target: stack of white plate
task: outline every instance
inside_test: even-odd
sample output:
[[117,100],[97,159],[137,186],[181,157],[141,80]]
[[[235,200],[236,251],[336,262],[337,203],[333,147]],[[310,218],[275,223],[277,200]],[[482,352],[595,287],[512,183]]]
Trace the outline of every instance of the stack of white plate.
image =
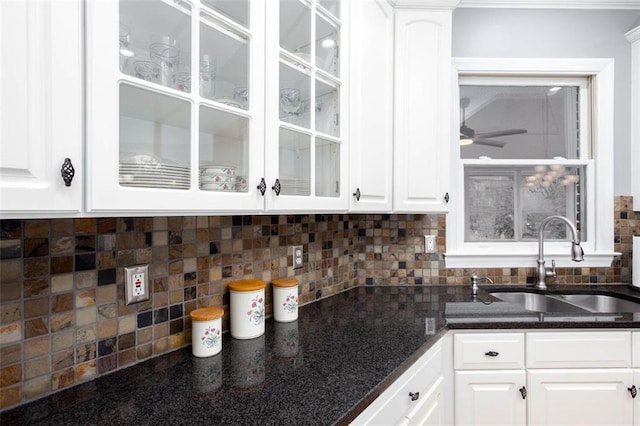
[[190,189],[190,171],[189,167],[180,165],[169,160],[159,159],[150,155],[142,154],[121,153],[119,165],[119,181],[121,186],[155,188],[182,189]]
[[306,179],[297,179],[280,179],[281,188],[282,188],[281,193],[285,195],[300,195],[302,196],[310,194],[310,180]]
[[199,179],[200,189],[204,190],[232,192],[236,190],[236,182],[235,167],[218,165],[202,165],[200,168]]
[[247,192],[248,190],[248,184],[246,176],[242,176],[238,175],[236,177],[236,188],[235,188],[237,192]]

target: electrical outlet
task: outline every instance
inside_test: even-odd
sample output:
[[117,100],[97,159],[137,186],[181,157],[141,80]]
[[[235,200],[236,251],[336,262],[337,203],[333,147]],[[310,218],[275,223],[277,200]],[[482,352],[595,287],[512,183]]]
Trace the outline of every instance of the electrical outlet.
[[424,238],[424,252],[427,253],[436,253],[436,236],[432,235],[425,235]]
[[297,246],[293,246],[293,268],[295,269],[302,268],[303,266],[303,248],[302,244]]
[[148,270],[149,265],[137,265],[139,266],[125,267],[125,300],[127,305],[150,299],[148,280],[149,274]]

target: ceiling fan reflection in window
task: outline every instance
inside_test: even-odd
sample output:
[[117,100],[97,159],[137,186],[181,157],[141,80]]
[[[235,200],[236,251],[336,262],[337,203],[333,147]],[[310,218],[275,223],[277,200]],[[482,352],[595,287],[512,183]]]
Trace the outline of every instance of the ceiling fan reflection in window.
[[494,140],[490,138],[494,138],[508,136],[527,133],[527,129],[511,129],[499,130],[490,132],[476,133],[475,130],[467,126],[465,122],[466,119],[465,115],[466,109],[469,105],[470,101],[469,98],[462,98],[460,101],[462,112],[462,123],[460,129],[460,145],[464,146],[474,144],[490,146],[499,148],[503,148],[507,142]]

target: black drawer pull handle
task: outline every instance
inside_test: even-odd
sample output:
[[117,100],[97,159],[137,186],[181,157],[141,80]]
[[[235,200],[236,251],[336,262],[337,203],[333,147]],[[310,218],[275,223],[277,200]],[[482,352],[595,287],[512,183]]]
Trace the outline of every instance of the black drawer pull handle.
[[491,357],[497,357],[499,354],[499,352],[493,351],[488,351],[490,352],[486,352],[485,355]]
[[411,401],[415,401],[419,399],[420,393],[418,392],[412,393],[414,392],[410,392],[409,394]]
[[358,187],[355,192],[354,191],[353,195],[356,199],[356,201],[359,201],[361,196],[361,193]]
[[75,170],[70,159],[71,158],[65,158],[65,159],[62,166],[61,167],[61,176],[63,179],[64,183],[66,187],[70,187],[74,176],[75,174]]
[[628,390],[633,398],[635,398],[637,395],[637,390],[635,386],[636,385],[632,385],[632,386],[628,388]]
[[519,390],[521,394],[522,398],[522,399],[526,399],[527,393],[526,388],[524,386],[519,389]]

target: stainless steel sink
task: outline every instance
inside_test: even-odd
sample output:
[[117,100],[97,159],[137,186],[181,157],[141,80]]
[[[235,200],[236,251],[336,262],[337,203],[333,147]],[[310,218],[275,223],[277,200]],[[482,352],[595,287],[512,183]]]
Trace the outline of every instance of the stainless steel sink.
[[549,295],[526,292],[492,292],[491,295],[503,301],[517,305],[527,310],[537,312],[548,312],[583,313],[588,312],[579,307]]
[[613,296],[589,294],[564,294],[562,295],[558,295],[558,297],[592,312],[610,313],[629,312],[640,312],[640,304],[632,301]]
[[527,310],[537,312],[593,313],[607,313],[640,312],[640,303],[614,296],[597,294],[544,294],[522,291],[516,291],[514,292],[490,292],[491,295],[501,300],[521,307]]

